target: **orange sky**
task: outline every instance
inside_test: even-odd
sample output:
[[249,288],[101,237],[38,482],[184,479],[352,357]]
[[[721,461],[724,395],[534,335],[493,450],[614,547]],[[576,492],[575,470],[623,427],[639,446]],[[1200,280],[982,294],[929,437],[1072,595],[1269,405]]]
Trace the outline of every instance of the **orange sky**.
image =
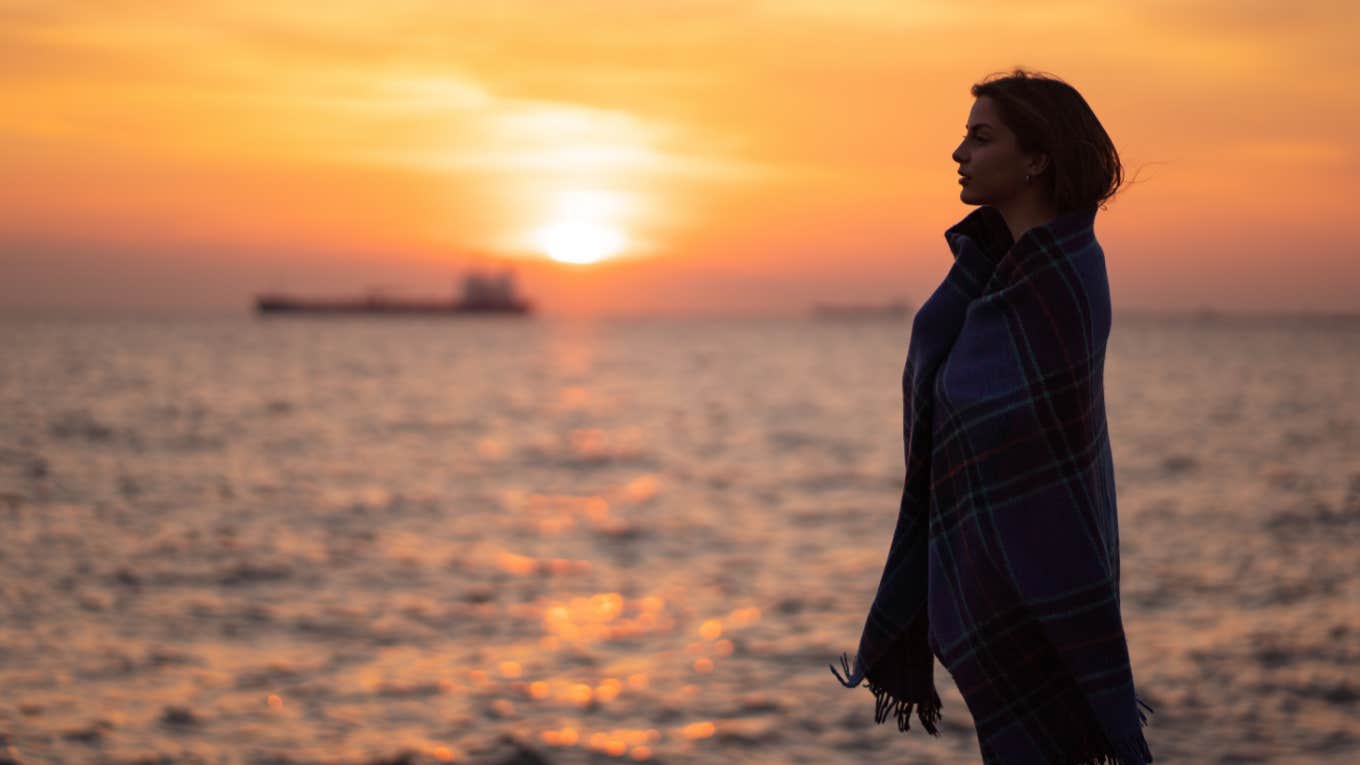
[[[374,284],[414,295],[449,294],[460,268],[511,261],[528,296],[550,314],[799,312],[816,300],[924,299],[949,267],[942,231],[972,209],[959,202],[952,152],[971,106],[970,83],[1016,64],[1056,73],[1083,91],[1138,179],[1097,218],[1117,310],[1360,310],[1359,216],[1351,208],[1360,195],[1360,12],[1354,2],[1187,0],[1183,2],[940,2],[797,0],[740,3],[613,0],[442,2],[332,0],[305,12],[277,2],[0,0],[0,298],[5,312],[99,310],[245,312],[256,291],[280,289],[307,294],[356,293]],[[567,228],[617,235],[617,257],[590,265],[563,265],[543,255],[544,232]]]

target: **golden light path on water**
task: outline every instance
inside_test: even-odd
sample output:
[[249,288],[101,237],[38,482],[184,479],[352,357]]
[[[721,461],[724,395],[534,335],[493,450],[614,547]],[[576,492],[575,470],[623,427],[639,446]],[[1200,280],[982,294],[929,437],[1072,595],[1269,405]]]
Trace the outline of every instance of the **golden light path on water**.
[[[573,749],[641,762],[752,723],[748,720],[696,719],[688,714],[673,722],[652,721],[645,727],[620,726],[630,707],[658,702],[673,710],[691,707],[703,696],[705,683],[740,651],[741,634],[761,621],[761,608],[748,604],[705,613],[720,604],[673,586],[629,596],[616,590],[567,595],[610,570],[609,562],[547,553],[599,548],[572,548],[581,537],[625,546],[642,531],[630,516],[667,495],[667,481],[656,472],[639,472],[597,494],[507,489],[499,497],[508,525],[495,541],[488,539],[456,552],[463,580],[487,583],[469,594],[463,617],[487,624],[536,625],[538,638],[488,642],[476,654],[479,660],[451,673],[436,671],[438,692],[451,698],[466,698],[521,733],[522,739],[555,749]],[[565,430],[559,443],[540,445],[588,464],[606,463],[646,449],[645,436],[636,426],[606,428],[585,424]],[[551,349],[552,364],[565,376],[590,369],[596,350],[587,338],[571,337]],[[602,393],[582,383],[560,386],[548,407],[564,414],[587,412],[602,406]],[[446,562],[451,551],[412,536],[393,538],[395,555],[423,559],[429,567]],[[448,741],[430,742],[424,753],[442,762],[464,762],[471,754]],[[503,441],[488,434],[472,446],[480,457],[494,464],[507,456]],[[522,603],[506,596],[518,580],[537,595]],[[401,689],[404,683],[389,676],[371,678],[376,688]],[[585,672],[576,665],[575,657],[598,656]],[[413,676],[405,685],[424,683]]]
[[[546,711],[570,709],[588,710],[617,703],[628,705],[637,695],[652,693],[655,662],[644,656],[616,664],[618,671],[590,679],[554,673],[553,655],[585,653],[594,644],[627,643],[650,638],[685,638],[682,657],[694,679],[671,690],[678,701],[696,696],[705,675],[713,674],[718,663],[734,654],[736,647],[730,636],[760,621],[761,609],[749,605],[703,619],[685,635],[679,614],[687,612],[682,591],[674,593],[675,603],[657,593],[628,598],[615,591],[563,598],[540,598],[522,608],[513,609],[512,619],[539,619],[543,633],[533,651],[520,647],[490,652],[487,666],[467,670],[461,679],[466,688],[494,697],[489,706],[498,717],[515,720],[528,714],[521,706],[541,707],[532,717],[540,720]],[[591,728],[585,721],[573,720],[538,730],[538,737],[544,745],[559,748],[576,747],[615,757],[649,760],[661,742],[705,739],[714,736],[718,727],[710,720],[691,721],[668,728]],[[607,537],[623,537],[635,532],[629,523],[611,515],[609,500],[601,496],[531,493],[509,499],[508,509],[539,536],[550,537],[579,530]],[[525,579],[590,574],[594,567],[590,560],[539,558],[502,549],[482,558],[482,565]],[[617,500],[629,504],[648,502],[662,490],[657,476],[646,473],[617,488]],[[569,441],[579,454],[600,453],[600,433],[575,433]],[[479,616],[491,620],[503,611],[488,601]]]
[[[538,720],[554,710],[591,710],[617,703],[628,705],[639,695],[651,693],[654,660],[643,657],[616,663],[617,672],[606,671],[592,681],[567,675],[552,675],[555,655],[586,652],[592,644],[619,643],[678,635],[681,623],[674,605],[657,593],[629,599],[617,592],[602,592],[586,596],[541,599],[522,609],[514,609],[513,618],[540,618],[543,633],[534,651],[522,647],[488,651],[488,666],[469,669],[448,688],[455,692],[461,687],[492,697],[489,708],[501,719],[520,719],[529,713],[522,706],[540,707],[532,716]],[[712,720],[691,721],[668,728],[591,728],[587,722],[571,719],[538,731],[539,741],[555,749],[576,747],[615,757],[627,757],[639,761],[651,759],[657,745],[665,741],[690,741],[713,737],[719,728]],[[729,636],[757,623],[762,617],[759,607],[747,606],[701,620],[684,644],[683,657],[695,679],[669,691],[679,704],[698,695],[703,676],[713,673],[718,662],[733,655],[737,647]],[[629,533],[628,526],[610,518],[608,502],[600,496],[529,495],[519,511],[544,535],[555,535],[576,528],[579,522],[604,535]],[[590,561],[535,558],[502,549],[489,564],[502,571],[520,577],[567,576],[591,572]],[[622,492],[634,500],[644,500],[657,492],[655,476],[644,476],[627,485]],[[480,616],[494,620],[500,611],[489,601]],[[514,658],[499,658],[505,652]]]
[[[908,327],[901,323],[748,320],[621,322],[223,322],[16,323],[2,337],[19,360],[0,400],[9,447],[0,450],[0,620],[0,675],[9,694],[0,703],[0,760],[139,762],[503,763],[529,748],[557,765],[591,762],[890,762],[902,759],[897,731],[873,728],[872,695],[839,687],[825,667],[853,643],[878,580],[900,490],[900,364]],[[1109,418],[1117,449],[1128,640],[1140,687],[1159,713],[1151,728],[1158,760],[1354,763],[1356,693],[1345,672],[1357,662],[1353,551],[1360,540],[1360,464],[1355,449],[1356,323],[1125,320],[1110,342]],[[919,759],[951,765],[977,762],[977,741],[956,685],[936,676],[947,710],[941,738],[916,736]]]
[[[740,657],[742,634],[762,622],[762,610],[752,604],[712,611],[720,602],[697,598],[685,587],[671,586],[630,597],[615,590],[568,596],[575,582],[587,582],[603,568],[591,560],[530,554],[526,549],[557,549],[553,540],[570,541],[572,535],[625,542],[638,534],[637,526],[623,515],[664,495],[667,487],[658,474],[642,473],[600,494],[505,491],[500,502],[510,521],[503,539],[485,540],[456,551],[414,533],[384,534],[383,557],[423,568],[452,566],[469,589],[461,596],[456,618],[488,625],[522,625],[515,640],[488,641],[451,667],[436,656],[398,647],[384,650],[374,663],[355,671],[345,682],[382,698],[440,697],[478,709],[515,730],[520,739],[553,749],[574,749],[638,762],[729,732],[741,736],[752,720],[704,719],[685,714],[673,721],[652,720],[645,728],[620,726],[633,706],[660,703],[665,709],[688,710],[702,699],[706,684],[729,658]],[[564,444],[571,454],[594,459],[627,443],[594,430],[570,433]],[[437,762],[476,762],[475,754],[454,740],[416,740],[407,736],[406,742]],[[438,617],[435,602],[417,595],[389,595],[389,601],[403,614],[426,620]],[[293,699],[287,690],[274,688],[263,701],[272,714],[291,719],[305,699]],[[390,494],[374,489],[364,492],[361,501],[377,508],[395,501]],[[362,714],[332,708],[329,718],[363,724]],[[544,593],[519,602],[508,593],[521,589]],[[286,677],[300,668],[282,660],[276,670]],[[354,497],[335,494],[329,502],[342,506]],[[581,395],[565,391],[563,402]]]

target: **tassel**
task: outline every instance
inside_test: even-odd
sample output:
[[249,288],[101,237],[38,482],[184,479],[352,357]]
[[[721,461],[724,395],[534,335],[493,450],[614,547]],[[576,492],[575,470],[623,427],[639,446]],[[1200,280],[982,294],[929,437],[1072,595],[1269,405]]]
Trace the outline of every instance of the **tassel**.
[[1078,761],[1076,765],[1146,765],[1153,762],[1153,757],[1144,738],[1140,733],[1111,744],[1109,751],[1093,755]]
[[853,688],[859,685],[858,678],[851,680],[854,677],[848,657],[848,653],[843,653],[839,659],[846,675],[842,676],[833,665],[829,665],[832,673],[842,685],[848,688]]
[[1147,710],[1146,715],[1141,709],[1137,710],[1140,722],[1140,726],[1146,726],[1148,723],[1148,716],[1155,713],[1155,709],[1153,708],[1136,695],[1135,698],[1137,705]]
[[1094,730],[1086,732],[1081,744],[1069,750],[1062,761],[1071,762],[1075,765],[1147,765],[1153,762],[1153,756],[1141,731],[1137,731],[1117,741],[1112,741],[1103,733]]
[[932,736],[939,736],[938,724],[941,718],[941,703],[937,695],[933,694],[929,702],[916,702],[895,698],[886,690],[871,683],[865,682],[875,697],[875,722],[881,724],[885,722],[891,717],[895,717],[899,732],[906,732],[910,730],[910,720],[914,710],[924,730]]
[[898,730],[902,732],[910,731],[910,718],[914,711],[924,730],[932,736],[939,736],[938,724],[941,718],[942,703],[934,689],[930,688],[930,698],[924,702],[915,702],[894,697],[888,690],[868,680],[863,680],[864,674],[857,658],[853,669],[847,653],[842,653],[840,660],[844,675],[833,665],[829,665],[831,672],[844,687],[851,688],[862,686],[868,687],[875,697],[875,723],[882,724],[891,717],[896,719]]

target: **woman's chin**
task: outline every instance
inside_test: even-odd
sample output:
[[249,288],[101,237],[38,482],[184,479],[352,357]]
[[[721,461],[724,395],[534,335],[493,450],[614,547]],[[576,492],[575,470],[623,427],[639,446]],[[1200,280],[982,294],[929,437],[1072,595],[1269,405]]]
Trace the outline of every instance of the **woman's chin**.
[[983,206],[992,205],[995,201],[994,197],[990,197],[979,190],[965,186],[960,189],[959,199],[962,203],[973,206]]

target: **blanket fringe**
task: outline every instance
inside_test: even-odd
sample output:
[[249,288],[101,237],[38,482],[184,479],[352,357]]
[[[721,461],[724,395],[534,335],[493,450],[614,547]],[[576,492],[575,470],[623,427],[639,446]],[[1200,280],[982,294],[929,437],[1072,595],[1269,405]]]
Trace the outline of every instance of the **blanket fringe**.
[[840,681],[842,685],[848,688],[858,687],[860,678],[855,677],[855,674],[851,667],[847,652],[842,654],[839,658],[844,671],[844,675],[837,671],[834,665],[829,665],[832,673]]
[[[1144,727],[1148,725],[1150,715],[1155,714],[1155,709],[1140,698],[1134,696],[1138,706],[1143,708],[1137,710],[1140,726]],[[1147,709],[1146,715],[1142,710]]]
[[1154,709],[1135,695],[1136,707],[1139,719],[1139,728],[1133,733],[1117,741],[1110,741],[1102,736],[1103,740],[1098,743],[1092,742],[1097,750],[1093,753],[1082,754],[1073,759],[1073,765],[1147,765],[1153,762],[1153,757],[1141,729],[1148,725],[1148,715],[1155,713]]
[[[875,698],[875,723],[882,724],[890,718],[895,718],[899,732],[909,731],[911,717],[914,711],[925,732],[933,736],[939,736],[938,724],[941,718],[941,702],[937,694],[932,691],[930,700],[923,702],[915,702],[894,697],[890,692],[869,680],[864,680],[862,686],[870,689]],[[831,664],[831,671],[845,687],[852,688],[861,685],[862,672],[856,672],[851,666],[848,654],[843,653],[840,658],[844,676]]]
[[1140,732],[1117,742],[1111,742],[1109,750],[1089,755],[1075,761],[1073,765],[1146,765],[1154,761],[1145,739]]
[[[894,697],[890,692],[864,677],[863,669],[852,665],[847,652],[839,657],[842,671],[829,664],[832,674],[847,688],[868,687],[875,697],[875,722],[881,724],[894,717],[899,731],[909,731],[911,716],[915,713],[923,729],[933,736],[938,736],[942,705],[938,695],[932,689],[930,701],[914,702]],[[1100,741],[1088,739],[1086,744],[1098,750],[1077,755],[1071,765],[1147,765],[1153,762],[1153,757],[1140,728],[1147,726],[1150,714],[1155,714],[1155,709],[1140,698],[1135,696],[1139,725],[1139,731],[1118,741],[1110,741],[1102,735],[1094,734]]]
[[865,682],[875,697],[875,723],[885,723],[890,717],[895,717],[899,731],[905,732],[910,730],[910,720],[914,710],[924,730],[932,736],[939,736],[938,724],[941,718],[941,705],[938,699],[925,703],[912,702],[894,698],[885,690]]

